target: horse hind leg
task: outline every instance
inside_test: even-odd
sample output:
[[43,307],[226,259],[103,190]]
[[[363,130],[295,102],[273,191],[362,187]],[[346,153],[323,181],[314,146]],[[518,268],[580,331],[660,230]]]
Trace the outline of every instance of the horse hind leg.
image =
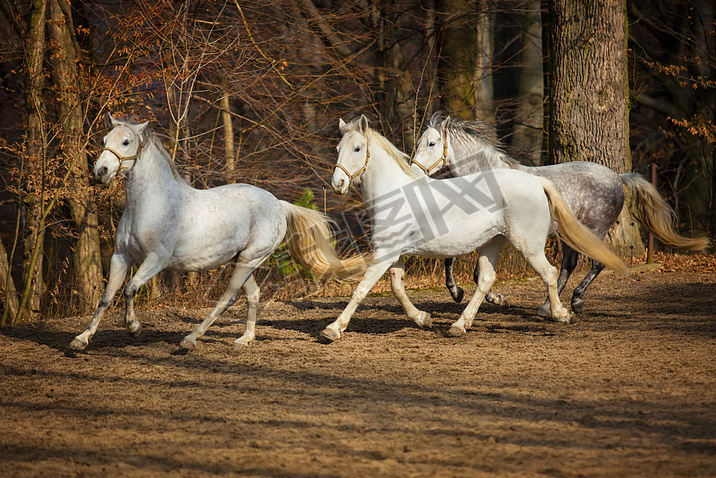
[[[562,243],[562,247],[563,255],[560,272],[557,281],[557,295],[561,294],[576,266],[578,261],[579,253],[563,242]],[[537,311],[537,315],[547,318],[551,317],[552,313],[550,301],[550,297],[548,296],[544,303]]]
[[220,315],[235,303],[239,291],[250,277],[255,288],[251,284],[243,290],[250,290],[247,294],[247,301],[249,305],[249,315],[247,319],[247,328],[246,332],[250,333],[242,343],[241,346],[247,345],[253,339],[259,290],[253,278],[252,274],[256,267],[262,263],[266,257],[263,257],[258,260],[253,260],[248,263],[237,264],[231,276],[227,288],[220,298],[217,304],[208,317],[180,342],[180,347],[189,351],[194,350],[197,345],[196,340],[204,335],[208,329]]
[[547,287],[548,291],[552,319],[559,322],[568,323],[572,320],[569,311],[563,305],[559,297],[559,293],[557,284],[559,274],[556,268],[548,262],[544,254],[544,250],[542,249],[526,256],[527,260],[543,281]]
[[[503,306],[509,306],[509,302],[506,296],[502,294],[495,292],[491,289],[489,290],[485,296],[484,300],[489,303],[496,305]],[[473,281],[477,284],[479,280],[480,266],[478,261],[475,267],[473,273]]]
[[594,261],[592,266],[580,284],[574,290],[571,302],[572,311],[579,312],[584,308],[584,294],[589,286],[604,268],[604,265],[596,261]]
[[499,253],[506,243],[506,239],[502,236],[498,236],[480,248],[478,260],[479,274],[476,291],[470,301],[457,321],[453,323],[447,333],[447,335],[455,337],[465,334],[468,328],[470,328],[480,305],[496,280],[496,273],[495,271]]
[[255,339],[255,326],[257,318],[260,289],[252,273],[245,282],[242,287],[246,296],[247,302],[247,315],[246,328],[244,334],[239,338],[234,341],[234,347],[240,349],[248,346],[250,342]]

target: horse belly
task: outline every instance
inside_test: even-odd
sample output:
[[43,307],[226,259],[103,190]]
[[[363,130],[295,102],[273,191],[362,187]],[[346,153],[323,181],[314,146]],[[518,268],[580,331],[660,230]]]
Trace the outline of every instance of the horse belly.
[[493,238],[504,233],[504,228],[498,222],[486,217],[468,217],[458,221],[449,221],[447,230],[440,234],[435,234],[433,238],[423,237],[421,241],[405,249],[405,255],[418,255],[424,257],[442,259],[471,253]]
[[245,209],[234,204],[224,213],[207,214],[194,219],[195,227],[185,227],[174,248],[170,267],[185,270],[203,270],[215,268],[228,262],[240,254],[240,260],[245,262],[269,255],[284,237],[286,225],[282,210],[270,210],[249,208]]

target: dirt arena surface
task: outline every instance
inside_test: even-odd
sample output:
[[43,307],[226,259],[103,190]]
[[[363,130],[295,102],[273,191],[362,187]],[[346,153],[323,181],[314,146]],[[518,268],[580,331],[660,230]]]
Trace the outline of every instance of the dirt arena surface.
[[268,303],[260,315],[256,340],[247,350],[235,351],[231,343],[243,332],[242,305],[222,316],[190,355],[177,354],[178,344],[208,310],[138,310],[143,335],[133,340],[118,324],[122,310],[109,312],[86,352],[68,355],[65,347],[85,326],[89,317],[61,319],[0,329],[0,476],[283,476],[464,477],[487,476],[716,476],[716,273],[650,272],[623,277],[602,274],[588,293],[586,310],[570,325],[539,321],[533,313],[544,296],[542,283],[530,280],[500,284],[497,290],[511,297],[511,308],[484,305],[470,333],[458,339],[443,336],[464,306],[452,303],[444,289],[408,291],[418,307],[434,315],[434,330],[420,330],[406,319],[394,298],[383,296],[366,298],[341,340],[327,345],[317,339],[319,332],[338,315],[348,298]]

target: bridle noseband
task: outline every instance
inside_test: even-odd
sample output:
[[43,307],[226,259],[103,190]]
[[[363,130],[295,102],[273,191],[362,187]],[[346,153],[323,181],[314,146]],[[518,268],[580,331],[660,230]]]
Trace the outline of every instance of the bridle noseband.
[[432,171],[436,166],[442,162],[442,166],[445,166],[447,163],[447,156],[448,148],[447,131],[444,136],[443,149],[442,156],[433,163],[433,164],[428,167],[426,167],[419,162],[414,159],[416,158],[411,159],[411,165],[414,164],[418,166],[426,175],[430,176]]
[[122,172],[121,171],[122,166],[125,161],[134,161],[134,164],[129,168],[128,173],[133,168],[140,156],[143,148],[144,144],[140,136],[139,146],[137,150],[134,155],[130,156],[123,156],[113,149],[112,148],[104,147],[100,154],[101,154],[105,151],[108,151],[114,155],[117,159],[119,163],[119,167],[118,172]]
[[352,174],[342,165],[338,163],[334,166],[334,169],[338,168],[344,172],[349,178],[349,183],[353,181],[356,178],[362,175],[365,171],[367,167],[368,163],[370,159],[370,152],[366,142],[366,157],[364,165],[359,169],[356,173]]

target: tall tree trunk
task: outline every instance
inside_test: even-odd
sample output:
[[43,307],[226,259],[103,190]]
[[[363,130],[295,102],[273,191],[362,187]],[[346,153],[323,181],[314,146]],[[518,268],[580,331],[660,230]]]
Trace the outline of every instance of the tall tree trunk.
[[530,165],[539,165],[543,163],[541,158],[543,138],[544,110],[543,106],[544,80],[542,42],[542,27],[540,9],[541,4],[540,0],[530,0],[528,7],[523,14],[522,47],[520,58],[518,97],[519,102],[516,115],[516,122],[511,142],[512,149],[519,158]]
[[[596,0],[589,2],[578,0],[551,0],[549,4],[551,52],[549,151],[551,162],[558,163],[573,161],[591,161],[608,166],[619,173],[630,172],[632,167],[629,142],[628,103],[629,97],[627,59],[627,29],[626,0]],[[636,223],[631,216],[629,207],[625,207],[616,226],[611,231],[608,238],[612,245],[624,255],[633,254],[640,255],[644,249]],[[630,204],[631,198],[626,198],[626,205]]]
[[95,306],[99,298],[102,275],[97,211],[94,203],[90,198],[89,169],[83,139],[83,111],[79,93],[82,89],[77,65],[80,54],[74,36],[74,30],[71,16],[64,14],[70,12],[70,5],[64,0],[50,0],[50,35],[58,49],[53,54],[53,78],[58,90],[58,104],[59,118],[62,123],[62,140],[63,150],[69,161],[68,167],[72,168],[72,173],[69,177],[71,196],[68,202],[70,210],[78,235],[73,250],[75,279],[78,283],[82,307],[86,312]]
[[439,77],[442,107],[451,115],[464,119],[474,119],[475,97],[473,93],[476,64],[476,35],[475,28],[470,21],[474,16],[474,8],[471,2],[464,0],[446,0],[440,3],[440,16],[443,23],[442,38],[442,43],[440,48]]
[[224,137],[224,150],[225,162],[227,170],[231,171],[235,170],[235,159],[234,136],[232,117],[231,112],[230,94],[226,82],[224,80],[221,101],[221,113]]
[[492,85],[492,65],[494,45],[494,16],[487,0],[447,0],[438,3],[440,16],[443,23],[442,42],[440,47],[439,78],[442,106],[449,114],[464,119],[473,119],[477,117],[490,123],[494,123],[494,95]]
[[3,306],[3,313],[0,319],[0,325],[9,325],[15,323],[19,310],[19,298],[11,273],[11,266],[8,260],[7,253],[4,244],[0,240],[0,302]]
[[[25,91],[27,122],[24,160],[26,175],[24,204],[26,213],[23,270],[26,294],[24,306],[30,319],[36,318],[40,314],[41,299],[46,289],[43,276],[43,256],[45,230],[44,223],[44,184],[40,183],[46,166],[45,107],[43,92],[45,84],[45,73],[43,67],[43,62],[46,46],[47,0],[33,0],[29,26],[27,32],[25,47]],[[19,321],[20,317],[15,317],[14,321]]]
[[494,103],[493,72],[495,16],[491,2],[487,0],[478,0],[478,6],[474,20],[476,27],[474,39],[475,43],[475,64],[473,86],[473,90],[475,110],[473,114],[475,118],[485,121],[489,124],[494,124],[495,120]]

